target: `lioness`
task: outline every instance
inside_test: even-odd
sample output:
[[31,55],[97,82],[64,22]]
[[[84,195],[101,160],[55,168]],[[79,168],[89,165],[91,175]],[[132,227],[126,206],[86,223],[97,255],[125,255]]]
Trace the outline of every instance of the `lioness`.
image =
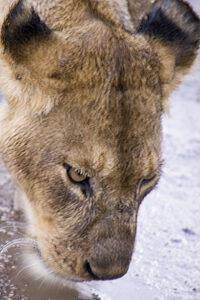
[[128,270],[134,246],[138,209],[145,196],[154,189],[160,178],[162,162],[161,153],[161,141],[162,137],[161,118],[167,107],[167,98],[190,68],[196,56],[200,40],[200,20],[188,4],[180,0],[157,0],[136,27],[134,12],[135,5],[133,0],[29,0],[2,0],[0,6],[0,85],[8,103],[1,108],[0,128],[0,143],[1,155],[17,184],[25,195],[24,207],[31,225],[30,235],[37,241],[40,260],[57,275],[76,281],[112,279],[123,276]]

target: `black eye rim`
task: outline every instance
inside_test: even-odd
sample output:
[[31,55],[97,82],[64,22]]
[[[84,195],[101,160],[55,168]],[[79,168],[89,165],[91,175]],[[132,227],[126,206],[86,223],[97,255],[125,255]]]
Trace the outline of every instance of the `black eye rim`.
[[[155,174],[155,176],[150,179],[150,177],[148,182],[149,183],[147,183],[142,186],[139,185],[138,196],[138,201],[140,205],[141,203],[145,197],[153,191],[158,185],[160,178],[161,177],[157,174]],[[149,186],[147,185],[150,183],[153,182],[153,185]],[[142,190],[142,187],[146,187],[146,189]]]
[[93,189],[91,188],[90,181],[90,177],[86,177],[86,179],[81,182],[77,182],[73,180],[70,176],[69,171],[74,168],[73,167],[65,163],[64,165],[63,163],[63,165],[66,170],[67,175],[71,183],[75,184],[74,185],[79,187],[86,198],[89,198],[93,196]]
[[139,198],[141,197],[142,199],[148,195],[146,194],[148,194],[157,186],[160,179],[160,170],[156,170],[158,171],[153,172],[147,176],[142,178],[138,183],[138,185],[137,194]]
[[162,167],[164,164],[164,160],[160,160],[157,168],[155,168],[150,174],[146,176],[141,179],[140,180],[138,184],[140,190],[143,187],[147,186],[152,182],[154,182],[155,187],[158,183],[160,179],[162,172]]
[[87,184],[88,185],[89,185],[89,181],[90,179],[87,175],[86,178],[84,180],[79,182],[74,180],[73,179],[70,174],[70,172],[73,168],[73,167],[65,163],[63,165],[66,170],[68,177],[71,182],[76,185],[82,186]]
[[158,173],[153,173],[141,179],[139,183],[140,188],[143,187],[147,186],[147,185],[157,179],[158,181],[159,177],[158,179]]

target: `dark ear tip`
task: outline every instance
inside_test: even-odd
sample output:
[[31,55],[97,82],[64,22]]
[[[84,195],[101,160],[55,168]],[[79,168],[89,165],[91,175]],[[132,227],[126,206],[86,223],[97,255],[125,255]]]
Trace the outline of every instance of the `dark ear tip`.
[[200,40],[200,20],[198,16],[187,2],[182,0],[156,0],[152,6],[150,11],[147,16],[142,19],[137,30],[138,33],[161,39],[164,41],[175,42],[185,41],[189,41],[197,45]]
[[18,19],[19,15],[22,15],[24,9],[23,4],[23,0],[19,0],[12,3],[9,9],[10,9],[7,16],[6,17],[2,26],[1,31],[1,37],[2,45],[3,43],[5,47],[7,43],[7,34],[9,30],[9,26],[13,23]]
[[40,18],[37,14],[32,7],[28,6],[23,0],[18,0],[20,1],[15,1],[11,7],[9,12],[2,26],[1,33],[1,41],[4,46],[5,50],[8,49],[12,51],[14,47],[17,48],[20,44],[24,44],[35,38],[49,35],[51,32],[47,26]]
[[176,66],[187,67],[191,65],[195,58],[200,44],[200,19],[191,7],[186,1],[180,0],[158,0],[154,2],[148,15],[144,18],[142,20],[138,28],[138,33],[149,37],[149,40],[154,40],[159,41],[161,45],[166,46],[172,49],[172,53],[174,54]]
[[[177,7],[177,11],[180,11],[180,21],[179,20],[178,20],[178,24],[180,25],[185,23],[184,28],[187,32],[192,34],[196,33],[200,39],[200,18],[194,10],[193,8],[187,1],[183,0],[174,0],[171,2],[174,2],[174,7]],[[170,0],[166,0],[164,1],[168,1]]]

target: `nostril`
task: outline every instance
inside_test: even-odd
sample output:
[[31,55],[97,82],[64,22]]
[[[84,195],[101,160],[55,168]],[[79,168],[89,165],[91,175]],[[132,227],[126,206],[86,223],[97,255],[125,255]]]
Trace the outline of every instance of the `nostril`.
[[127,271],[127,269],[124,271],[120,270],[120,271],[118,270],[114,272],[112,272],[112,269],[106,268],[102,269],[98,269],[98,268],[92,265],[91,264],[89,261],[86,261],[84,265],[85,270],[90,276],[93,280],[108,280],[117,279],[123,276]]
[[94,273],[93,272],[89,262],[87,260],[85,263],[85,269],[90,276],[94,279],[99,279],[97,275]]

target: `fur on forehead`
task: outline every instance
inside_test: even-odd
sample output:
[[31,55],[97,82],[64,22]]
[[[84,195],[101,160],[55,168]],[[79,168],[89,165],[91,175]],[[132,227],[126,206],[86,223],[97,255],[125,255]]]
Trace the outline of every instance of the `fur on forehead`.
[[104,145],[99,143],[95,144],[88,144],[88,149],[86,150],[87,146],[87,144],[83,146],[86,148],[84,149],[90,153],[90,156],[86,161],[85,156],[85,151],[83,154],[83,150],[79,147],[73,148],[73,150],[68,151],[67,154],[66,161],[75,168],[80,169],[82,170],[80,171],[86,172],[91,178],[93,175],[93,171],[98,172],[103,172],[103,176],[105,176],[115,167],[116,159],[115,153],[113,152],[111,148],[104,144]]
[[[5,10],[4,6],[0,32],[1,47],[0,60],[2,73],[0,80],[3,91],[7,96],[12,107],[38,114],[47,114],[61,101],[69,101],[70,92],[76,91],[77,95],[73,101],[83,101],[83,89],[90,89],[96,98],[104,97],[105,93],[112,95],[112,90],[117,89],[123,93],[128,90],[138,89],[140,91],[139,98],[144,97],[140,93],[150,94],[144,89],[151,89],[151,94],[155,93],[155,89],[162,89],[162,96],[167,97],[177,82],[180,74],[187,72],[196,56],[200,38],[199,19],[188,5],[180,0],[169,0],[156,1],[148,16],[141,21],[137,33],[133,34],[133,29],[126,1],[110,0],[97,1],[78,0],[76,10],[71,11],[72,17],[62,30],[58,32],[49,28],[32,7],[22,0],[10,0]],[[70,5],[65,8],[70,10]],[[78,20],[81,16],[83,21]],[[75,14],[78,18],[74,19]]]
[[[120,26],[123,22],[119,20],[115,22],[111,21],[111,26],[106,23],[106,19],[110,17],[109,13],[105,16],[106,8],[110,2],[106,1],[101,2],[97,1],[93,1],[90,8],[93,14],[97,14],[96,20],[92,22],[88,21],[82,24],[72,24],[72,27],[64,32],[56,32],[49,29],[32,10],[21,1],[12,1],[12,9],[11,14],[7,17],[1,32],[1,39],[5,48],[0,60],[1,68],[3,71],[0,79],[3,90],[15,110],[18,108],[38,115],[42,113],[47,115],[53,108],[53,107],[62,101],[69,101],[69,93],[75,91],[76,93],[74,101],[83,101],[84,89],[93,89],[97,92],[95,97],[104,97],[104,93],[109,94],[113,88],[123,91],[132,87],[132,83],[136,79],[135,75],[141,77],[148,65],[152,65],[151,59],[156,69],[155,57],[150,49],[147,42],[141,37],[137,37],[126,32],[131,30],[128,25]],[[109,6],[110,11],[119,11],[127,17],[128,13],[123,13],[124,9],[120,10],[120,6],[116,0],[114,6]],[[136,61],[143,61],[140,67]],[[21,36],[11,37],[13,34]],[[26,34],[31,30],[31,35]],[[18,41],[13,45],[13,40]],[[101,11],[100,15],[96,13]],[[130,20],[124,23],[129,23]],[[130,64],[132,67],[130,71]],[[16,6],[13,5],[16,2]]]

